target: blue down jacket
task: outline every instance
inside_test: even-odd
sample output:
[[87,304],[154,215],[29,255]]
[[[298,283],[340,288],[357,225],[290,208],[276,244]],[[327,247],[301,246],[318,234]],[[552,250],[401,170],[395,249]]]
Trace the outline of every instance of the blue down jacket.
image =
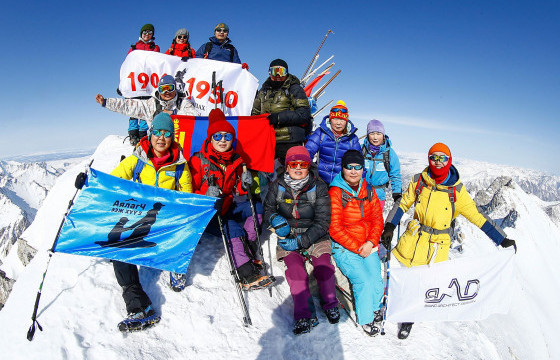
[[346,134],[337,138],[331,129],[328,116],[324,116],[320,127],[315,130],[309,137],[305,147],[309,152],[312,159],[318,151],[318,173],[322,180],[330,184],[337,174],[341,172],[341,161],[342,157],[347,150],[354,149],[360,151],[360,147],[359,140],[355,133],[358,129],[348,120]]

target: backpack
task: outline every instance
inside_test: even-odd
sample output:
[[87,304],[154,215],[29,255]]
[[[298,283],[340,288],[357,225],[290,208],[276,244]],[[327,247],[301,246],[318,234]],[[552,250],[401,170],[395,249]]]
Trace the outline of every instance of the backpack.
[[[213,46],[213,42],[207,42],[205,46],[204,54],[204,58],[207,59]],[[230,50],[230,58],[229,62],[233,62],[234,54],[234,47],[232,44],[228,43],[224,45],[223,46],[223,47]]]
[[309,203],[313,206],[315,204],[316,200],[316,185],[314,185],[311,189],[306,192],[307,196],[307,200],[289,199],[284,199],[284,193],[286,192],[286,188],[278,183],[278,190],[276,198],[276,202],[278,203],[283,202],[290,204]]
[[[451,215],[452,219],[455,212],[455,203],[457,199],[457,190],[460,191],[463,185],[461,182],[457,185],[452,187],[445,190],[441,190],[436,187],[435,190],[436,191],[446,192],[448,194],[449,200],[451,204]],[[419,196],[423,188],[424,187],[428,186],[423,179],[422,174],[415,174],[412,181],[416,182],[415,193],[416,194],[415,205],[419,200]]]
[[[382,153],[384,168],[388,175],[389,176],[391,168],[390,163],[390,153],[389,155],[390,150],[389,150]],[[365,159],[369,153],[367,149],[367,146],[363,146],[365,147],[362,147],[362,153]],[[388,181],[383,185],[375,186],[379,188],[386,187],[387,187],[390,181],[390,177]],[[379,160],[372,157],[372,160],[374,163]]]
[[342,189],[341,190],[342,205],[344,209],[348,203],[349,202],[353,199],[355,199],[359,201],[360,205],[360,209],[362,218],[364,217],[363,201],[367,199],[369,201],[371,201],[373,197],[374,189],[371,185],[366,183],[367,185],[367,196],[364,198],[359,198],[355,196],[348,195],[348,193]]
[[[135,167],[133,171],[132,181],[136,182],[141,183],[141,181],[139,177],[145,165],[145,163],[139,159],[138,160]],[[182,175],[183,172],[185,167],[185,163],[181,163],[183,164],[176,165],[175,174],[175,190],[179,191],[179,180]]]

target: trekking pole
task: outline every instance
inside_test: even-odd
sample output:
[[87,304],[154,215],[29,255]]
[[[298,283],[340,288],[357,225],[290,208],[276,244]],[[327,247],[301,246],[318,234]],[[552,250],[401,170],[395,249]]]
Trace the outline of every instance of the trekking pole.
[[73,202],[78,192],[83,186],[87,178],[87,170],[92,164],[94,160],[92,160],[86,168],[86,172],[82,172],[77,175],[75,182],[76,191],[70,200],[67,208],[59,227],[52,246],[48,251],[49,255],[46,267],[44,272],[42,278],[36,297],[34,308],[31,319],[32,323],[27,333],[27,338],[30,342],[33,340],[36,328],[37,327],[42,332],[42,327],[37,320],[37,313],[41,295],[44,282],[48,269],[55,248],[62,228],[65,220],[73,204]]
[[223,80],[220,80],[217,84],[217,88],[216,90],[217,92],[219,88],[220,95],[219,93],[219,98],[221,105],[221,109],[225,114],[225,108],[223,90]]
[[341,70],[338,70],[332,78],[328,81],[318,90],[312,95],[312,97],[317,98],[317,97],[336,77],[340,74]]
[[[228,245],[226,238],[226,233],[224,229],[223,219],[220,214],[220,210],[216,214],[218,221],[223,242],[223,244],[227,254],[230,266],[230,275],[232,275],[238,298],[241,308],[243,314],[243,318],[244,326],[247,327],[252,324],[252,323],[246,302],[241,290],[240,281],[239,275],[233,261],[233,256]],[[209,180],[209,185],[215,186],[215,178],[213,174]]]
[[315,54],[312,58],[312,59],[301,78],[304,78],[307,74],[316,58],[320,51],[329,34],[331,33],[335,34],[334,33],[333,31],[329,29],[326,34]]
[[[253,220],[255,231],[257,238],[257,242],[259,254],[263,262],[265,275],[268,273],[267,269],[267,265],[264,260],[264,256],[262,248],[262,244],[260,238],[260,233],[259,229],[258,218],[253,200],[253,195],[252,197],[251,189],[247,189],[248,197],[250,204]],[[248,172],[247,167],[245,163],[241,166],[243,166],[243,172]],[[268,288],[270,297],[272,297],[272,288],[269,286]],[[272,264],[270,264],[270,276],[273,277],[272,270]]]
[[216,86],[217,88],[216,81],[216,71],[213,71],[212,76],[212,78],[211,91],[214,96],[214,100],[215,110],[218,106],[217,101]]
[[[338,290],[342,295],[344,297],[350,302],[352,302],[352,295],[346,290],[340,286],[341,285],[336,284],[336,290]],[[339,305],[340,305],[347,314],[349,318],[350,318],[356,327],[358,327],[358,323],[354,319],[351,314],[349,310],[344,306],[340,300],[338,300]]]
[[[386,320],[387,309],[388,301],[389,289],[390,267],[389,268],[390,263],[390,259],[391,249],[387,249],[386,261],[385,262],[386,280],[385,291],[385,295],[383,299],[383,308],[384,308],[382,325],[380,333],[381,335],[385,335],[385,331],[384,327]],[[397,238],[401,237],[400,236],[400,221],[398,225]]]

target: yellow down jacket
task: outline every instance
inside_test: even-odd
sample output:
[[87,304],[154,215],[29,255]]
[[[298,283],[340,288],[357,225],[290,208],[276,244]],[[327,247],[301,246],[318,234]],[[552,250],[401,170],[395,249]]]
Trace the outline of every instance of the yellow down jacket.
[[[431,261],[439,262],[448,260],[448,255],[450,244],[451,221],[461,214],[480,229],[489,220],[494,228],[493,222],[479,212],[476,205],[461,182],[457,170],[452,166],[452,174],[456,178],[452,186],[436,185],[435,181],[429,176],[427,167],[421,174],[414,175],[407,190],[403,195],[399,207],[395,207],[388,216],[387,222],[391,222],[396,213],[399,218],[415,203],[413,219],[409,223],[393,252],[394,256],[407,267],[429,264]],[[418,195],[417,190],[418,180],[421,175],[425,185],[418,187]],[[453,207],[449,194],[453,195],[455,202]]]

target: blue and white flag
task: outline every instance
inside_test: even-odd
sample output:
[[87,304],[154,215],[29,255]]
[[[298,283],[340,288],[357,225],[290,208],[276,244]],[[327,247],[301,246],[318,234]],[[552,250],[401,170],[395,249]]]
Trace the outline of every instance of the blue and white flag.
[[58,252],[111,259],[133,264],[179,273],[186,273],[190,261],[200,238],[206,227],[216,212],[214,208],[216,198],[154,187],[115,177],[91,168],[87,181],[65,220],[54,250]]

